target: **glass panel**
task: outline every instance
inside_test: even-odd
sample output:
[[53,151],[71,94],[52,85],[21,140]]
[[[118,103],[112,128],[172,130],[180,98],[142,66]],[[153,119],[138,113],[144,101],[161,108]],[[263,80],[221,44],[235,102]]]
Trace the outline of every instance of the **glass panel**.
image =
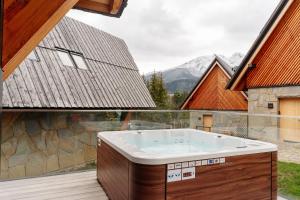
[[166,111],[158,110],[136,111],[125,111],[115,110],[105,111],[41,112],[8,112],[4,110],[2,116],[1,150],[0,181],[5,180],[49,175],[67,173],[80,170],[95,169],[97,156],[97,133],[105,131],[142,130],[173,129],[187,128],[205,130],[205,117],[210,116],[209,123],[211,132],[237,137],[248,138],[254,140],[270,142],[278,145],[279,172],[285,176],[279,179],[279,186],[281,191],[293,200],[293,194],[286,193],[284,182],[285,178],[292,178],[296,179],[297,174],[293,175],[293,170],[300,167],[300,117],[290,117],[275,115],[251,115],[247,113],[232,112],[196,111]]
[[75,62],[77,67],[81,69],[87,70],[88,68],[86,63],[83,57],[79,55],[73,54],[71,54]]
[[57,51],[60,58],[63,64],[63,65],[68,66],[74,67],[74,65],[69,54],[69,53],[63,51],[59,51],[59,50]]
[[37,60],[39,60],[35,51],[32,51],[28,56],[27,58],[31,60],[39,61]]

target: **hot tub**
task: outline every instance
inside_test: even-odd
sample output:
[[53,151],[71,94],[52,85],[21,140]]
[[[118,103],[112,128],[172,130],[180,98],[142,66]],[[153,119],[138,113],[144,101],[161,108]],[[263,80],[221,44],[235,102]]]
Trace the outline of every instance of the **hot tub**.
[[277,147],[273,144],[228,136],[191,129],[173,129],[171,130],[120,131],[118,132],[103,132],[98,134],[97,175],[98,180],[106,192],[109,198],[113,200],[132,199],[142,200],[147,199],[155,200],[166,199],[186,199],[190,200],[195,199],[211,200],[228,199],[247,199],[251,200],[276,199],[277,195],[277,185],[276,181],[277,177]]

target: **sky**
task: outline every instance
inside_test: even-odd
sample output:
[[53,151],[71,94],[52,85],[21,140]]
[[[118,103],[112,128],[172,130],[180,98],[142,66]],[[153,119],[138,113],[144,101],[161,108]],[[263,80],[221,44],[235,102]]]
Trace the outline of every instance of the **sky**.
[[154,71],[160,71],[180,65],[192,59],[202,56],[216,54],[230,56],[234,53],[238,52],[246,54],[252,44],[278,4],[280,0],[175,0],[129,0],[128,5],[120,19],[76,10],[71,10],[68,14],[68,16],[93,26],[123,39],[126,43],[141,73],[144,74]]

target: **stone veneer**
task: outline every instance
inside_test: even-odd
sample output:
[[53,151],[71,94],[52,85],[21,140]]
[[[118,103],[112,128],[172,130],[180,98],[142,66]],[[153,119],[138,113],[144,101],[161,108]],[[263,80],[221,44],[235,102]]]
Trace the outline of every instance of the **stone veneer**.
[[203,127],[203,115],[212,115],[213,117],[213,121],[212,132],[231,135],[236,136],[243,137],[247,137],[247,112],[243,113],[224,111],[208,111],[201,110],[197,111],[191,111],[190,118],[190,122],[191,128],[199,128]]
[[101,128],[94,126],[98,116],[95,114],[77,114],[55,113],[3,113],[2,121],[6,122],[2,126],[1,164],[1,179],[13,179],[17,178],[38,176],[60,171],[78,166],[83,166],[96,160],[96,134]]
[[[250,115],[249,118],[249,137],[254,139],[258,139],[268,141],[278,141],[279,137],[279,118],[275,117],[261,116],[263,117],[255,116],[251,116],[251,114],[275,115],[279,115],[279,99],[282,98],[300,97],[300,86],[293,86],[289,87],[278,87],[270,88],[248,89],[248,111]],[[274,106],[273,109],[268,108],[268,103],[273,103]]]

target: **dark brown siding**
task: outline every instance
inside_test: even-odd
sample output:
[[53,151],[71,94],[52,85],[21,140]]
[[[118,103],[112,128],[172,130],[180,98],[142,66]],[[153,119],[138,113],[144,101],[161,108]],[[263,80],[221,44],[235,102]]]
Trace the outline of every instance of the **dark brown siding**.
[[198,89],[194,94],[186,105],[185,109],[198,109],[221,110],[247,110],[248,107],[246,98],[239,92],[231,91],[225,89],[227,83],[229,79],[217,63],[216,66],[210,73]]
[[246,88],[267,87],[275,86],[296,85],[300,85],[300,37],[299,33],[300,29],[300,0],[295,0],[294,2],[285,14],[277,26],[255,58],[253,62],[257,67],[249,71],[246,80]]
[[[201,166],[196,168],[196,178],[179,182],[167,183],[167,199],[170,200],[180,199],[197,200],[227,200],[231,199],[238,200],[267,200],[276,199],[271,197],[271,176],[272,166],[270,165],[271,161],[271,153],[262,153],[258,154],[246,155],[241,156],[227,157],[224,165]],[[276,189],[274,186],[274,194],[276,193]]]

